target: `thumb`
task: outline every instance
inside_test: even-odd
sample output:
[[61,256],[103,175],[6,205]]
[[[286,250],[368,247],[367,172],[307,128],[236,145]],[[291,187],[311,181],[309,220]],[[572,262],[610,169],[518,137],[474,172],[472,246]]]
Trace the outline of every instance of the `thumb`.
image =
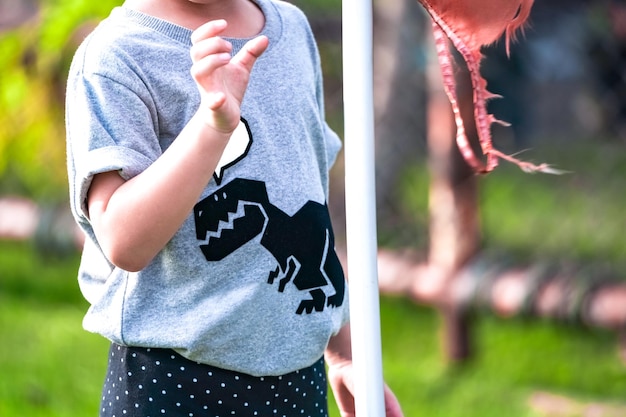
[[232,58],[231,63],[238,63],[251,71],[253,66],[258,58],[265,52],[269,44],[269,39],[265,36],[259,36],[247,42],[241,50]]

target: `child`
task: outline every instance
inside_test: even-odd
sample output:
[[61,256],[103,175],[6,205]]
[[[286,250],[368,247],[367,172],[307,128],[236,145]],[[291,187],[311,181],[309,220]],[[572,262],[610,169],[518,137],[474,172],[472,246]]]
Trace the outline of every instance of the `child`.
[[[354,415],[345,279],[337,256],[327,206],[328,172],[341,143],[325,123],[319,57],[308,23],[299,10],[290,4],[270,0],[129,0],[112,12],[78,49],[70,71],[67,96],[68,171],[73,214],[87,236],[79,273],[81,290],[91,305],[84,319],[84,327],[112,341],[100,412],[100,416],[327,416],[325,365],[343,417]],[[400,408],[392,393],[385,387],[387,416],[401,416]]]

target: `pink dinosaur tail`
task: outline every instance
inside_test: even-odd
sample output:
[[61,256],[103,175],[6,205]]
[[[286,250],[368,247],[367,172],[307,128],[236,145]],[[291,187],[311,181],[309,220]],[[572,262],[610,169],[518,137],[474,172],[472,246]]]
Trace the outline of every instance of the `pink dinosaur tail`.
[[[482,59],[481,47],[495,42],[504,35],[508,55],[510,48],[510,42],[515,40],[515,35],[525,26],[534,0],[418,0],[426,9],[432,18],[434,35],[439,62],[442,72],[445,90],[451,102],[457,127],[457,144],[464,158],[477,173],[487,173],[497,166],[499,158],[515,163],[526,172],[559,173],[545,164],[534,165],[504,154],[493,148],[491,134],[491,125],[495,123],[508,124],[497,119],[487,112],[486,104],[489,99],[497,96],[486,90],[486,82],[480,73],[480,63]],[[474,117],[483,154],[488,158],[485,164],[474,153],[469,143],[458,105],[453,67],[454,62],[448,40],[459,51],[466,63],[470,73],[474,94]]]

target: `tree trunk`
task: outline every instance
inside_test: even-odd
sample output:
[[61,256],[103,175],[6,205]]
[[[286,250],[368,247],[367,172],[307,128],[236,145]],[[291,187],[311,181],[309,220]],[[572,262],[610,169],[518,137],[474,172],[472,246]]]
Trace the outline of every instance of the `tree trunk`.
[[425,84],[424,35],[429,29],[423,10],[415,0],[375,0],[374,5],[374,81],[376,156],[376,181],[378,221],[381,228],[393,231],[403,220],[398,218],[397,190],[398,180],[404,168],[416,161],[425,142]]
[[[447,284],[470,259],[474,257],[478,250],[480,237],[479,215],[476,176],[463,159],[456,144],[456,129],[450,103],[444,91],[439,67],[432,59],[428,79],[429,90],[428,105],[427,134],[431,180],[429,200],[430,230],[429,266],[432,270],[431,279],[436,280],[441,292],[439,306],[443,321],[444,352],[449,361],[456,362],[466,359],[471,353],[469,319],[464,310],[455,302]],[[462,113],[467,113],[465,119],[468,138],[478,141],[472,115],[473,109],[472,90],[468,72],[459,70],[457,80],[459,103]]]

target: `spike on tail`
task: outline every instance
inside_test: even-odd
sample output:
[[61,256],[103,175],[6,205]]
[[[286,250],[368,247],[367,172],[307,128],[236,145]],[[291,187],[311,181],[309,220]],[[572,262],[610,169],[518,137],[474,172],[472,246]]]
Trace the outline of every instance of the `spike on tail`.
[[[518,32],[522,32],[530,13],[533,0],[485,0],[479,4],[471,0],[417,0],[426,8],[433,22],[433,33],[445,91],[451,103],[457,128],[457,145],[466,162],[478,173],[488,173],[497,167],[499,158],[516,164],[526,172],[540,172],[554,174],[564,173],[545,164],[536,165],[522,161],[507,155],[493,148],[491,133],[491,125],[497,123],[506,126],[510,124],[497,119],[487,111],[486,105],[487,101],[500,96],[487,91],[487,81],[480,75],[480,64],[483,58],[481,47],[494,42],[504,34],[505,38],[507,55],[510,51],[510,45]],[[454,72],[454,60],[452,56],[450,42],[462,56],[470,73],[473,90],[474,118],[481,148],[487,162],[481,161],[475,154],[466,135],[465,128],[458,102]]]

